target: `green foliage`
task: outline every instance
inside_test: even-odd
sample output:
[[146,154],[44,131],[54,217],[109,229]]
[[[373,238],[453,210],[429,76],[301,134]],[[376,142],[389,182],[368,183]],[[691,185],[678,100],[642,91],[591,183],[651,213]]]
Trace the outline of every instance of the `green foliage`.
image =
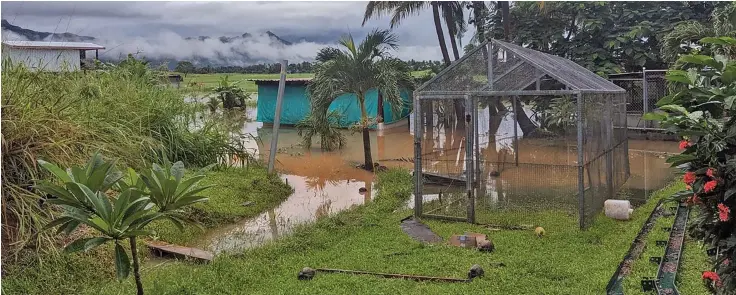
[[242,89],[235,84],[230,83],[227,75],[219,80],[218,87],[213,90],[220,98],[225,109],[231,109],[235,107],[245,107],[245,101],[246,96]]
[[330,151],[342,148],[346,143],[346,137],[341,130],[343,115],[338,112],[333,110],[334,111],[329,111],[325,119],[326,120],[326,124],[316,120],[316,117],[310,113],[304,118],[298,122],[296,126],[298,135],[302,138],[301,145],[307,148],[311,148],[313,142],[312,141],[314,136],[319,136],[320,140],[320,146],[322,150]]
[[[659,53],[662,46],[664,36],[683,21],[691,21],[699,23],[708,23],[715,8],[725,6],[726,2],[628,2],[546,2],[542,8],[537,2],[514,2],[510,10],[511,22],[513,26],[511,33],[511,41],[516,44],[522,44],[530,48],[570,59],[594,72],[601,73],[611,73],[625,71],[640,71],[642,66],[652,69],[667,67],[667,61]],[[489,38],[503,39],[503,31],[502,18],[498,9],[491,9],[489,17],[481,18],[487,22],[483,27]]]
[[63,187],[47,182],[36,188],[54,196],[48,203],[62,206],[65,210],[62,215],[49,223],[46,228],[59,227],[59,231],[64,231],[68,234],[81,223],[95,230],[101,236],[86,237],[80,238],[72,242],[65,247],[65,252],[88,251],[107,242],[113,242],[115,246],[115,263],[118,279],[123,279],[128,276],[130,269],[130,261],[121,243],[124,239],[151,234],[143,228],[154,220],[161,217],[161,213],[150,210],[149,198],[144,196],[141,191],[131,188],[125,189],[119,192],[116,198],[110,200],[106,194],[108,189],[120,180],[122,176],[114,171],[114,163],[105,162],[99,154],[95,154],[85,167],[71,167],[67,175],[56,165],[40,160],[39,164],[52,173],[63,183]]
[[188,178],[184,179],[185,171],[184,164],[180,161],[172,164],[166,158],[162,166],[154,163],[151,169],[146,171],[140,175],[140,178],[147,188],[147,193],[150,197],[150,201],[157,207],[158,211],[164,214],[163,218],[168,219],[181,230],[183,231],[185,222],[194,222],[185,216],[182,211],[183,208],[200,202],[204,202],[209,199],[197,194],[211,187],[212,186],[196,186],[205,176],[203,172],[210,167],[206,167]]
[[175,71],[178,72],[183,73],[186,78],[186,75],[194,71],[194,66],[191,62],[187,61],[179,61],[175,67]]
[[[389,51],[397,48],[397,38],[388,31],[374,30],[358,45],[351,35],[344,36],[339,43],[343,49],[330,60],[318,65],[313,79],[307,88],[311,104],[311,112],[310,125],[315,132],[305,132],[304,137],[310,137],[317,133],[323,138],[328,139],[325,143],[329,143],[333,148],[335,143],[339,143],[339,139],[329,126],[328,109],[331,103],[339,96],[345,94],[355,94],[361,110],[361,122],[368,122],[367,111],[365,107],[365,96],[371,88],[378,90],[384,100],[391,106],[395,113],[400,113],[403,108],[407,107],[400,95],[400,91],[414,89],[414,82],[409,67],[402,61],[388,56]],[[365,167],[372,167],[370,160],[370,142],[363,142],[367,152]],[[363,124],[362,128],[367,129],[367,125]]]
[[576,126],[576,103],[569,97],[557,97],[552,99],[549,108],[545,108],[543,119],[544,120],[543,125],[549,130],[564,133],[571,127]]
[[694,220],[691,233],[694,237],[714,246],[719,246],[723,255],[716,260],[716,271],[720,277],[721,282],[707,282],[709,286],[717,289],[719,294],[725,294],[736,288],[736,268],[733,263],[728,262],[736,253],[736,234],[733,213],[736,208],[736,198],[732,198],[736,191],[736,117],[726,115],[736,112],[736,106],[733,102],[736,95],[736,61],[733,56],[721,55],[716,52],[730,52],[736,43],[735,39],[728,37],[700,39],[701,45],[710,49],[711,55],[692,54],[681,57],[677,63],[678,70],[670,70],[666,77],[670,82],[682,85],[681,90],[661,99],[657,104],[664,113],[647,115],[649,118],[658,119],[667,130],[682,137],[682,153],[667,159],[674,166],[685,165],[686,174],[683,180],[690,186],[685,192],[677,195],[679,199],[698,206],[700,214]]

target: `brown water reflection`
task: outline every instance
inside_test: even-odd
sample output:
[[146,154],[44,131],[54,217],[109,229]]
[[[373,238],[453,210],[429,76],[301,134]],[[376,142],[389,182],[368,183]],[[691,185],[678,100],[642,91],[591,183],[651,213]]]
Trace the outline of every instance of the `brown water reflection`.
[[[289,232],[295,225],[312,221],[358,204],[368,203],[375,194],[372,183],[375,176],[371,173],[354,167],[363,160],[362,135],[346,132],[348,146],[338,151],[322,153],[317,142],[311,150],[299,147],[300,139],[293,127],[285,127],[280,130],[276,168],[282,176],[294,189],[294,193],[279,206],[254,218],[209,231],[204,238],[194,245],[214,252],[233,251],[255,246]],[[481,155],[488,163],[481,168],[484,174],[502,170],[500,177],[489,178],[487,196],[497,202],[503,199],[505,193],[500,188],[522,187],[526,189],[553,190],[557,187],[567,187],[576,183],[576,176],[565,171],[575,172],[574,166],[577,160],[574,143],[535,139],[524,139],[514,142],[512,117],[508,116],[500,119],[499,128],[492,138],[488,136],[488,122],[479,126],[480,132],[486,134],[480,138]],[[677,143],[629,140],[631,176],[626,185],[627,193],[633,198],[647,194],[663,186],[672,176],[672,170],[664,161],[664,153],[677,153]],[[465,152],[464,133],[439,126],[424,131],[425,169],[442,173],[459,174],[464,170]],[[383,131],[383,136],[377,136],[376,132],[371,132],[371,149],[375,159],[383,165],[413,169],[413,136],[408,124]],[[272,127],[246,119],[239,121],[244,146],[256,152],[258,158],[264,159],[268,158]],[[511,147],[518,143],[519,151],[519,167],[514,165],[515,156]],[[560,170],[540,170],[538,164],[551,164]],[[246,117],[255,119],[255,109],[249,109]],[[367,188],[367,193],[360,193],[359,188]]]

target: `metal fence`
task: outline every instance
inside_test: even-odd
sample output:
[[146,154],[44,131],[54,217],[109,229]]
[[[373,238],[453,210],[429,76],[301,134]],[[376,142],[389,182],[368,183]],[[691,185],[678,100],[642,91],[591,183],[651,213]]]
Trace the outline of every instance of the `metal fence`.
[[656,131],[662,130],[657,121],[643,120],[643,114],[657,110],[656,103],[663,97],[669,94],[666,80],[665,79],[666,70],[649,70],[643,69],[642,72],[615,74],[609,75],[609,80],[627,91],[627,126],[631,129],[649,130]]
[[415,139],[415,215],[475,223],[505,225],[540,224],[553,215],[559,223],[586,228],[601,210],[604,202],[618,191],[629,176],[626,112],[626,93],[623,89],[568,60],[492,39],[468,54],[423,85],[415,93],[414,135]]

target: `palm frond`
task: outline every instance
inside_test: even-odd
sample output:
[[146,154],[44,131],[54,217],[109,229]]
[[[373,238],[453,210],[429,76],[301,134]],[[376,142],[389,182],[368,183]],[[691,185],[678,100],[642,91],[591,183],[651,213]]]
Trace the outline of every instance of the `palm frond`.
[[412,15],[417,15],[420,11],[428,6],[430,2],[422,1],[400,1],[398,5],[394,9],[394,13],[391,19],[390,24],[390,28],[394,28],[398,26],[401,22],[403,20]]

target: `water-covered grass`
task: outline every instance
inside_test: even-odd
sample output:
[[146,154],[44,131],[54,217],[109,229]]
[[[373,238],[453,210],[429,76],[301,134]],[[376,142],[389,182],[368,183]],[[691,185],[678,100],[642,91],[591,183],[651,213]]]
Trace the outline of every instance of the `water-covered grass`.
[[[375,202],[319,220],[315,224],[299,226],[292,235],[237,255],[219,256],[210,265],[199,265],[186,262],[174,262],[161,266],[143,268],[144,285],[150,294],[406,294],[474,293],[480,290],[489,294],[601,294],[632,241],[658,200],[682,189],[671,185],[653,195],[648,203],[638,208],[631,221],[616,221],[600,216],[588,230],[582,231],[562,223],[545,225],[546,236],[538,239],[532,231],[491,231],[481,226],[463,223],[426,220],[427,224],[442,237],[447,238],[452,234],[468,231],[486,233],[494,242],[497,249],[491,254],[444,245],[423,245],[410,239],[398,226],[401,219],[411,213],[406,210],[395,211],[411,196],[411,179],[408,172],[403,170],[392,170],[378,176],[379,191]],[[298,271],[305,266],[453,277],[465,277],[471,264],[479,264],[486,269],[486,276],[469,283],[432,283],[370,277],[319,273],[313,281],[298,281],[296,277]],[[702,260],[695,247],[687,247],[680,284],[681,288],[702,294],[697,287]],[[134,291],[133,279],[120,283],[110,280],[103,284],[85,285],[80,294],[127,294]],[[505,267],[490,267],[495,262],[504,262]]]
[[[188,212],[191,218],[198,221],[206,228],[212,228],[247,218],[253,217],[271,208],[275,207],[282,202],[292,193],[292,189],[275,174],[268,174],[265,168],[252,164],[249,168],[230,168],[226,170],[209,172],[199,185],[215,185],[201,194],[210,198],[207,202],[195,204]],[[176,244],[188,244],[202,234],[201,230],[193,226],[187,226],[184,232],[179,231],[175,226],[168,221],[158,221],[151,225],[151,229],[156,231],[159,239]]]

